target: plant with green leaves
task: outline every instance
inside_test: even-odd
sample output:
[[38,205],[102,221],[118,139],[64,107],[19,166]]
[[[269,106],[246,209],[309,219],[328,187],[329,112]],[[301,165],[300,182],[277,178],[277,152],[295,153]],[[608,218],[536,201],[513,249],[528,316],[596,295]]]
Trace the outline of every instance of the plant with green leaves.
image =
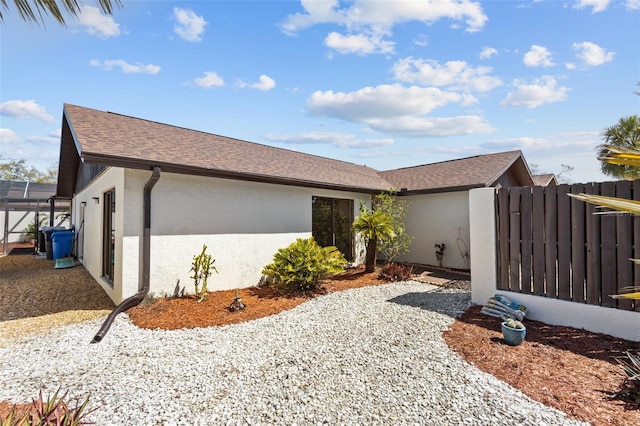
[[210,254],[206,253],[207,248],[206,244],[203,244],[203,248],[200,254],[193,257],[192,267],[190,271],[194,273],[189,277],[194,280],[196,300],[201,301],[207,298],[208,292],[207,285],[208,279],[212,274],[214,272],[218,273],[217,268],[213,265],[215,261]]
[[603,173],[618,179],[635,179],[640,178],[640,167],[636,161],[613,161],[607,160],[612,154],[611,149],[629,152],[640,150],[640,117],[633,115],[632,116],[620,118],[618,123],[605,129],[602,135],[605,143],[598,147],[599,160],[602,162],[601,169]]
[[10,426],[34,425],[49,426],[72,426],[83,425],[92,423],[87,420],[87,416],[97,409],[88,410],[89,395],[81,402],[77,400],[74,406],[65,401],[67,398],[67,393],[58,398],[59,388],[54,394],[45,399],[40,390],[39,397],[32,402],[31,406],[19,409],[15,404],[6,416],[4,420],[0,419],[0,424]]
[[281,285],[300,292],[310,292],[318,290],[320,280],[339,273],[343,271],[347,261],[342,253],[335,246],[322,247],[318,245],[314,238],[310,237],[306,239],[299,238],[287,247],[279,249],[274,256],[272,263],[264,267],[262,273],[272,279],[275,285]]
[[408,253],[413,237],[407,233],[405,221],[407,209],[409,205],[407,201],[398,199],[396,195],[397,191],[392,189],[388,192],[380,193],[373,198],[373,209],[386,214],[391,217],[394,236],[390,238],[381,239],[377,248],[378,252],[384,256],[387,262],[392,262],[401,255]]
[[393,225],[393,218],[388,214],[378,210],[371,211],[361,204],[360,214],[354,222],[352,226],[355,231],[361,234],[365,241],[366,247],[365,268],[365,272],[372,272],[375,270],[377,249],[378,243],[380,241],[391,239],[395,236]]

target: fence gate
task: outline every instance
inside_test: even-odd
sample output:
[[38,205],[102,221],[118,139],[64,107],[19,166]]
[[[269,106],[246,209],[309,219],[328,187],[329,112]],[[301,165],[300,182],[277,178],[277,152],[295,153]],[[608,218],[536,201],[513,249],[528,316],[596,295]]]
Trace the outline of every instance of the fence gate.
[[640,265],[630,262],[629,258],[640,258],[640,217],[628,215],[611,215],[593,214],[602,211],[593,205],[569,197],[567,193],[580,193],[595,194],[640,200],[640,180],[538,187],[522,187],[502,188],[498,190],[496,200],[498,246],[498,289],[626,310],[640,311],[640,302],[620,299],[612,299],[609,295],[618,293],[620,288],[633,285],[640,286]]

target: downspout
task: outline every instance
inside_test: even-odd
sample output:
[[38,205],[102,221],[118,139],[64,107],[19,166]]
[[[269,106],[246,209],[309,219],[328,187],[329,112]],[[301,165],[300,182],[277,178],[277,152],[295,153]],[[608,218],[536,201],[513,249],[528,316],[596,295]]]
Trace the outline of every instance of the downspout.
[[142,274],[142,287],[139,292],[121,302],[108,316],[100,329],[91,342],[92,343],[99,343],[107,333],[112,323],[117,315],[141,303],[149,291],[150,287],[150,251],[151,223],[151,192],[157,181],[159,180],[161,171],[160,167],[154,167],[152,175],[144,187],[144,197],[143,201],[144,217],[144,225],[142,247],[142,265],[143,269]]

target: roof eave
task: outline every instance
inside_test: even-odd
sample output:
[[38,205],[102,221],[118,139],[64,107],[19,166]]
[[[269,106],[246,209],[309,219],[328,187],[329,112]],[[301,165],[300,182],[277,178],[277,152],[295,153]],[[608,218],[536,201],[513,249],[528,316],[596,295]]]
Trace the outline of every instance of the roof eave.
[[336,190],[375,194],[385,190],[385,188],[369,188],[312,181],[272,176],[228,171],[216,169],[203,168],[170,163],[139,160],[135,160],[123,157],[113,156],[83,152],[82,155],[82,161],[88,164],[94,164],[140,170],[151,170],[155,167],[160,167],[163,172],[228,179],[274,184],[293,186]]
[[400,191],[395,195],[402,196],[410,196],[415,195],[434,194],[439,193],[458,192],[467,191],[473,189],[479,188],[483,188],[489,186],[483,183],[472,184],[455,186],[445,187],[431,188],[415,190]]

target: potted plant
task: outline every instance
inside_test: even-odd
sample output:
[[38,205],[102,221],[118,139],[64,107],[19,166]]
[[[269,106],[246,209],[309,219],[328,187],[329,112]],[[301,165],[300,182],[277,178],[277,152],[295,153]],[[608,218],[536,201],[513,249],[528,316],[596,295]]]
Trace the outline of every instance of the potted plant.
[[502,329],[505,342],[511,346],[515,346],[519,345],[524,341],[526,334],[526,327],[519,321],[513,319],[509,319],[501,323]]

